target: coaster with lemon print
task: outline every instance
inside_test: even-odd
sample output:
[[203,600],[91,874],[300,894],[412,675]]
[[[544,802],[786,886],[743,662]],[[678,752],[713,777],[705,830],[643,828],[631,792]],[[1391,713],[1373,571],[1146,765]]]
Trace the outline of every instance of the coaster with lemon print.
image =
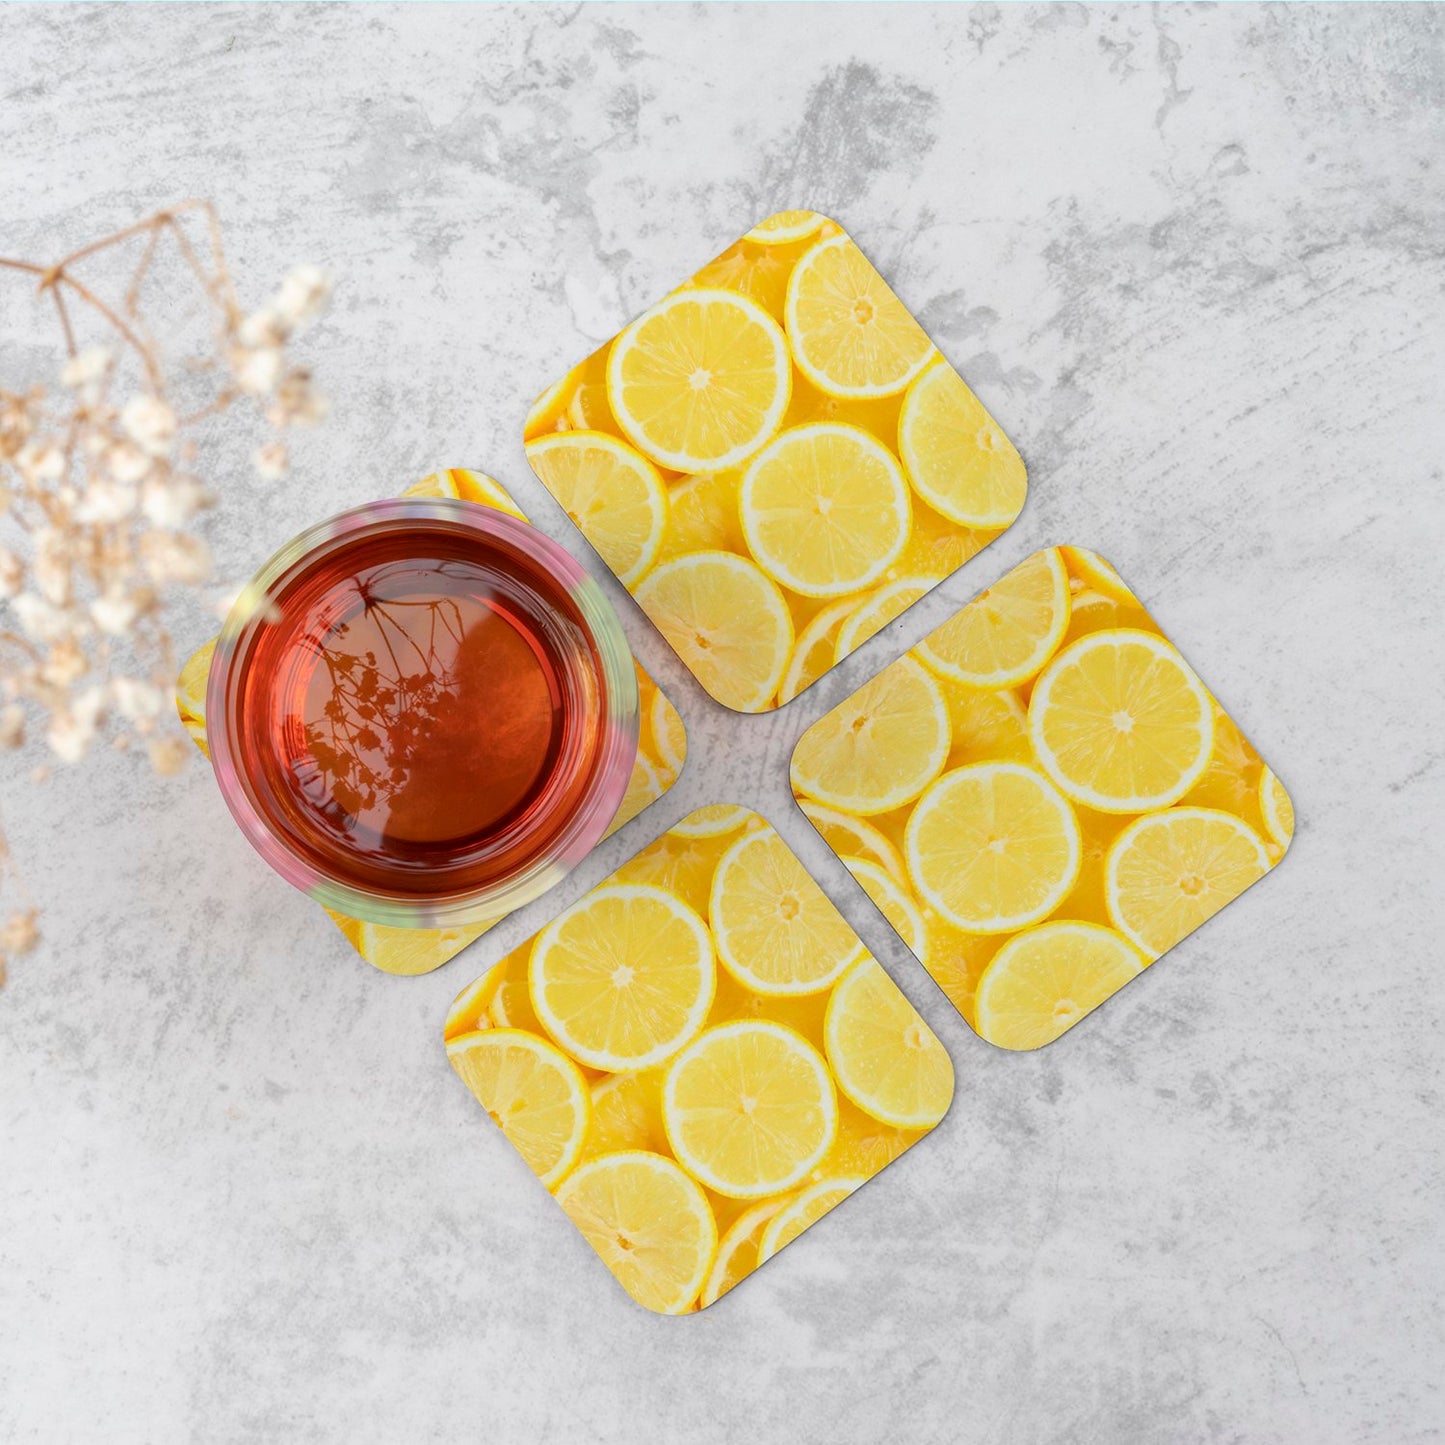
[[1034,554],[807,730],[790,763],[793,791],[802,810],[977,1033],[1003,1049],[1028,1050],[1050,1043],[1271,869],[1289,846],[1294,823],[1290,796],[1110,565],[1090,550],[1057,546]]
[[714,804],[683,820],[457,996],[445,1022],[446,1051],[458,1074],[634,1301],[662,1314],[686,1313],[714,1303],[940,1122],[953,1096],[953,1071],[943,1047],[771,826],[747,808]]
[[757,714],[784,705],[1012,524],[1026,497],[1025,467],[1016,449],[852,240],[836,223],[812,211],[790,211],[768,218],[542,394],[532,406],[523,433],[533,469],[713,698],[736,711]]
[[[624,798],[608,832],[616,831],[672,787],[682,769],[686,753],[686,734],[680,715],[641,666],[637,667],[640,716],[639,750]],[[328,915],[363,958],[381,971],[401,975],[420,975],[440,967],[500,920],[477,925],[431,929],[407,929],[362,921],[327,909]],[[462,468],[435,472],[402,491],[401,496],[458,498],[502,510],[523,521],[528,520],[501,484],[483,473]],[[216,643],[214,637],[193,653],[182,668],[177,683],[176,701],[181,721],[200,751],[209,757],[205,734],[205,697],[210,666]]]

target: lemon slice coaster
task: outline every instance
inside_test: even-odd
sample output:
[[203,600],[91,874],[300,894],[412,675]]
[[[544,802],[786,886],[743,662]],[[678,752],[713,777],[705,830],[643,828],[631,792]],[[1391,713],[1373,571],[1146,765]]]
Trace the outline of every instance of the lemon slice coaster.
[[789,660],[795,635],[788,607],[776,585],[754,563],[721,551],[694,554],[661,564],[643,582],[634,594],[640,606],[705,688],[717,701],[740,712],[759,712],[771,706]]
[[663,1088],[663,1118],[673,1152],[690,1174],[716,1193],[735,1198],[757,1198],[786,1191],[799,1185],[830,1149],[837,1132],[837,1106],[834,1082],[819,1051],[786,1026],[761,1021],[725,1023],[708,1029],[671,1063]]
[[864,946],[774,829],[765,827],[742,834],[717,864],[710,897],[710,919],[720,961],[733,977],[754,992],[773,995],[813,994],[831,986],[862,954]]
[[1047,923],[1016,935],[1002,946],[982,974],[975,998],[976,1026],[983,1039],[1010,1050],[1031,1050],[1053,1041],[1139,973],[1145,960],[1132,943],[1112,929],[1088,922],[1060,921]]
[[700,1030],[715,992],[716,980],[711,937],[702,919],[677,896],[647,885],[616,884],[594,890],[542,931],[532,948],[528,976],[532,1008],[550,1036],[578,1062],[608,1071],[644,1068],[670,1057]]
[[941,360],[927,367],[909,387],[899,419],[899,450],[911,487],[940,514],[967,528],[1001,529],[1010,525],[1022,510],[1027,490],[1026,470],[1019,453],[954,369]]
[[818,242],[800,258],[789,280],[785,310],[788,337],[797,369],[819,390],[840,398],[877,398],[903,390],[936,354],[925,332],[851,239],[841,234]]
[[1030,738],[1040,763],[1063,791],[1079,802],[1107,813],[1138,813],[1176,803],[1205,774],[1214,744],[1214,708],[1206,690],[1176,650],[1159,635],[1130,628],[1090,634],[1065,649],[1038,680],[1029,703]]
[[880,965],[870,958],[857,965],[832,993],[825,1023],[826,1052],[839,1087],[854,1104],[874,1119],[899,1128],[928,1129],[941,1121],[953,1097],[954,1073],[946,1052]]
[[524,1031],[496,1029],[460,1035],[447,1044],[448,1059],[468,1088],[545,1185],[551,1189],[566,1175],[580,1156],[591,1119],[591,1096],[579,1068],[559,1049]]
[[601,432],[578,431],[545,435],[527,443],[526,454],[536,473],[624,585],[639,580],[656,558],[662,542],[667,515],[667,501],[662,481],[653,465],[627,445]]
[[792,1242],[866,1182],[861,1176],[823,1179],[802,1191],[774,1215],[761,1234],[759,1250],[759,1264],[766,1263],[781,1249]]
[[951,745],[947,710],[938,685],[923,666],[909,656],[899,660],[808,729],[793,752],[791,772],[795,793],[832,807],[859,814],[883,813],[901,806],[917,796],[942,770]]
[[759,304],[738,292],[717,288],[689,288],[673,293],[629,326],[612,344],[607,363],[607,393],[613,415],[624,434],[643,453],[662,466],[687,473],[736,467],[764,444],[782,422],[791,392],[791,372],[787,342],[777,322]]
[[681,1314],[693,1305],[712,1265],[718,1239],[715,1219],[704,1191],[673,1160],[645,1151],[631,1151],[607,1155],[579,1167],[556,1192],[558,1203],[628,1293],[637,1303],[660,1314]]
[[1105,864],[1106,901],[1113,924],[1151,960],[1168,950],[1266,873],[1271,865],[1263,840],[1243,819],[1217,810],[1180,807],[1142,816],[1125,828],[1110,847]]
[[908,490],[896,456],[862,429],[847,425],[820,423],[785,430],[748,465],[742,480],[740,503],[743,534],[754,558],[777,583],[803,596],[832,598],[873,587],[903,549],[912,527]]

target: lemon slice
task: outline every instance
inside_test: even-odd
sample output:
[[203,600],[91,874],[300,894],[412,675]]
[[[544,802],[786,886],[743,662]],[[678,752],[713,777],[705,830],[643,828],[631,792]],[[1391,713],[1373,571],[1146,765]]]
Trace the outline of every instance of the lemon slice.
[[662,481],[653,465],[625,444],[600,432],[577,431],[545,435],[526,444],[527,458],[541,480],[623,584],[630,587],[643,576],[658,554],[666,525],[667,503]]
[[1228,813],[1202,808],[1177,808],[1143,816],[1127,826],[1112,844],[1105,863],[1105,887],[1110,919],[1148,958],[1157,958],[1264,875],[1271,865],[1262,839],[1246,822]]
[[763,1230],[788,1200],[771,1198],[749,1208],[732,1223],[722,1236],[712,1268],[703,1286],[699,1303],[705,1308],[727,1293],[757,1268],[759,1247]]
[[859,858],[878,864],[897,882],[906,884],[906,874],[900,854],[888,837],[865,819],[801,798],[798,805],[835,854],[843,858]]
[[925,504],[916,501],[913,510],[913,528],[910,539],[889,573],[890,578],[924,577],[936,584],[956,571],[979,553],[1000,534],[997,530],[981,530],[962,528],[942,517]]
[[648,709],[648,724],[652,745],[670,780],[674,780],[682,771],[687,753],[686,728],[677,709],[659,688],[653,694]]
[[824,1047],[823,1025],[829,993],[825,991],[804,995],[782,996],[756,993],[738,981],[725,969],[719,969],[717,994],[708,1021],[709,1025],[733,1022],[765,1022],[782,1025],[799,1034],[821,1052]]
[[873,1119],[899,1128],[928,1129],[939,1123],[947,1111],[954,1092],[954,1073],[946,1051],[889,976],[874,959],[865,958],[836,986],[830,999],[825,1024],[826,1052],[840,1090]]
[[731,842],[731,834],[712,836],[686,836],[674,828],[622,865],[611,877],[614,882],[655,886],[673,893],[704,918],[708,911],[712,879],[717,863]]
[[732,471],[688,476],[669,488],[669,517],[660,557],[663,561],[698,552],[719,550],[739,554],[746,553],[739,512],[740,472]]
[[844,1096],[839,1098],[839,1125],[837,1138],[833,1147],[811,1176],[810,1183],[840,1177],[870,1178],[899,1157],[928,1131],[921,1129],[903,1129],[882,1123],[866,1114]]
[[761,566],[780,584],[809,597],[831,597],[857,592],[878,582],[904,547],[911,529],[911,511],[907,487],[897,460],[881,443],[860,428],[845,424],[818,423],[786,429],[752,460],[743,475],[740,497],[742,527],[749,550]]
[[763,1231],[758,1252],[758,1265],[764,1264],[867,1181],[864,1176],[823,1179],[802,1191],[772,1218]]
[[1103,812],[1136,813],[1165,807],[1179,800],[1205,774],[1214,744],[1214,707],[1207,691],[1176,650],[1158,634],[1122,629],[1091,634],[1063,650],[1036,682],[1029,706],[1030,737],[1038,759],[1055,783],[1073,799]]
[[575,1064],[549,1042],[519,1030],[492,1029],[462,1035],[447,1043],[447,1056],[459,1076],[544,1184],[553,1189],[579,1159],[591,1117],[591,1099],[586,1081]]
[[924,958],[926,950],[926,931],[922,913],[918,906],[904,891],[899,882],[877,863],[857,857],[843,856],[842,861],[879,911],[920,961]]
[[836,660],[836,640],[841,627],[856,607],[854,599],[850,597],[826,606],[812,618],[798,635],[778,695],[780,705],[789,702],[829,670]]
[[1059,906],[1077,880],[1081,855],[1081,832],[1071,805],[1039,771],[1015,763],[981,763],[964,766],[944,775],[923,794],[908,821],[905,838],[905,859],[917,894],[956,928],[979,933],[1006,933],[1042,919]]
[[616,830],[630,821],[663,795],[667,788],[656,766],[639,752],[634,758],[633,765],[626,790],[612,821],[611,828]]
[[444,1024],[444,1040],[449,1041],[463,1034],[490,1028],[490,1008],[501,981],[502,970],[498,967],[491,967],[456,997],[449,1009]]
[[530,441],[549,432],[568,430],[570,425],[566,416],[568,405],[582,379],[585,362],[572,368],[561,378],[546,388],[534,401],[524,420],[524,441]]
[[701,1029],[716,988],[712,944],[702,919],[676,896],[652,886],[612,884],[595,889],[540,932],[531,951],[529,983],[532,1006],[549,1034],[577,1061],[608,1072],[649,1067],[671,1056]]
[[191,654],[181,669],[176,686],[176,706],[183,726],[203,755],[210,758],[205,729],[205,706],[210,667],[218,639],[214,638]]
[[1287,849],[1292,841],[1295,824],[1293,805],[1289,795],[1272,771],[1266,766],[1263,770],[1259,783],[1259,797],[1261,813],[1269,835],[1281,849]]
[[582,363],[577,380],[568,401],[566,413],[566,429],[596,431],[615,435],[619,428],[610,406],[606,385],[607,355],[605,349],[595,352]]
[[1260,810],[1263,761],[1232,721],[1216,704],[1213,712],[1214,742],[1208,764],[1200,778],[1180,800],[1184,805],[1219,809],[1243,817],[1257,827],[1266,826]]
[[989,689],[974,688],[944,680],[942,688],[950,722],[951,746],[948,763],[950,767],[986,760],[1011,761],[1030,761],[1032,757],[1028,734],[1027,713],[1017,694],[1011,688]]
[[586,1161],[606,1154],[635,1150],[666,1154],[668,1149],[661,1113],[661,1089],[664,1070],[660,1068],[605,1075],[591,1085],[591,1121],[580,1158]]
[[712,884],[709,915],[721,962],[731,975],[751,991],[769,995],[813,994],[831,986],[864,952],[861,941],[773,828],[767,826],[745,833],[732,844],[719,863]]
[[936,585],[932,580],[922,577],[905,577],[884,585],[859,603],[839,630],[835,647],[836,660],[840,661],[875,635],[904,612]]
[[502,511],[522,521],[528,520],[499,482],[484,473],[465,469],[452,469],[431,474],[403,491],[401,496],[457,498]]
[[998,937],[968,933],[955,928],[932,909],[925,908],[923,912],[926,940],[925,967],[944,994],[972,1028],[975,1022],[974,1002],[978,982],[998,945]]
[[955,370],[941,358],[925,369],[912,383],[903,402],[899,427],[899,453],[913,490],[945,517],[968,528],[1001,529],[1010,526],[1023,507],[1027,489],[1026,468],[1017,450]]
[[852,240],[843,233],[819,242],[802,255],[789,280],[784,317],[794,360],[800,372],[820,390],[841,398],[875,398],[903,390],[936,354],[927,335]]
[[504,956],[493,968],[499,978],[490,1009],[490,1022],[493,1027],[521,1029],[539,1035],[545,1032],[531,1004],[528,977],[529,947],[525,945]]
[[1070,573],[1086,587],[1122,603],[1138,606],[1138,599],[1113,566],[1097,553],[1085,548],[1064,546],[1059,549]]
[[1062,645],[1066,646],[1084,636],[1100,631],[1128,628],[1158,632],[1156,628],[1146,612],[1141,608],[1090,588],[1071,591],[1070,621]]
[[753,563],[724,552],[703,552],[658,565],[634,593],[636,601],[704,687],[718,702],[739,712],[760,712],[769,708],[788,663],[793,643],[793,623],[786,603],[776,585]]
[[1069,581],[1057,548],[1048,548],[1028,558],[927,637],[916,649],[918,655],[941,675],[972,687],[992,688],[1016,686],[1034,676],[1058,648],[1069,622]]
[[1010,1050],[1031,1050],[1052,1042],[1139,973],[1145,962],[1133,944],[1112,929],[1086,922],[1057,921],[1022,932],[1001,946],[978,983],[975,1005],[976,1029],[985,1040]]
[[782,322],[788,281],[795,255],[782,245],[759,244],[749,236],[736,243],[694,274],[686,284],[687,288],[718,288],[741,293],[764,308],[776,320]]
[[756,1198],[794,1189],[826,1154],[837,1132],[837,1104],[832,1080],[818,1051],[794,1031],[768,1021],[726,1023],[707,1029],[671,1063],[663,1087],[663,1117],[674,1154],[695,1178],[717,1193],[735,1198]]
[[693,1305],[712,1264],[717,1245],[717,1225],[703,1190],[671,1160],[643,1150],[606,1155],[577,1168],[555,1193],[559,1204],[629,1295],[646,1308],[662,1314],[681,1314]]
[[752,821],[762,821],[752,810],[739,805],[725,804],[711,804],[696,810],[676,824],[671,831],[681,838],[715,838],[730,834]]
[[786,245],[805,239],[815,234],[827,221],[826,217],[814,211],[794,209],[775,213],[759,223],[746,233],[745,240],[762,245]]
[[903,805],[918,795],[940,773],[951,745],[947,712],[938,684],[918,662],[905,655],[810,727],[794,750],[791,766],[793,789],[829,806],[860,814],[883,813]]
[[480,925],[431,929],[414,929],[366,922],[327,910],[342,933],[367,962],[381,971],[398,976],[416,976],[434,971],[464,949],[499,920],[492,920]]
[[787,343],[780,326],[759,304],[736,292],[717,288],[685,288],[670,295],[623,331],[611,346],[607,371],[607,395],[620,429],[644,453],[662,465],[685,473],[737,467],[778,429],[789,403],[791,380]]

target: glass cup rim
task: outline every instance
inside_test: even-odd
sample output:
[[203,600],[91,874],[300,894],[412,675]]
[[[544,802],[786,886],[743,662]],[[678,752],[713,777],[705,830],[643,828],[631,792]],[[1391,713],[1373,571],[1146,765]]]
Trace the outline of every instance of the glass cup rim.
[[[223,797],[239,828],[263,859],[283,878],[332,911],[363,921],[405,928],[433,928],[472,925],[495,920],[531,901],[563,878],[601,840],[623,799],[637,752],[640,722],[636,667],[618,616],[597,582],[563,546],[531,524],[498,509],[462,499],[399,497],[350,508],[303,529],[274,553],[243,588],[229,612],[216,643],[207,681],[206,722],[209,757]],[[444,521],[510,544],[525,552],[555,578],[576,608],[593,644],[606,697],[597,758],[590,785],[549,846],[518,871],[477,889],[423,897],[368,889],[332,876],[298,853],[254,801],[242,775],[233,736],[232,684],[240,661],[264,620],[274,588],[311,558],[366,531],[401,523]]]

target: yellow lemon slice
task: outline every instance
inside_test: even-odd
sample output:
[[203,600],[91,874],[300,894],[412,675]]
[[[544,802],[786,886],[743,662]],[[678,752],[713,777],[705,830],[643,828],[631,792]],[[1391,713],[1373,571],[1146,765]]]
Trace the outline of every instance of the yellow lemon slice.
[[652,886],[612,884],[595,889],[540,932],[530,952],[529,985],[533,1008],[549,1034],[577,1061],[608,1072],[649,1067],[671,1056],[701,1029],[716,988],[712,943],[701,917],[674,895]]
[[905,577],[882,586],[856,606],[838,632],[835,651],[839,662],[875,635],[904,612],[929,591],[935,583],[931,579],[920,577]]
[[1042,919],[1058,907],[1078,879],[1082,843],[1079,825],[1070,804],[1038,770],[1014,762],[968,764],[944,775],[923,794],[910,817],[905,834],[905,859],[916,891],[939,915],[959,929],[980,933],[1006,933]]
[[795,209],[775,213],[759,223],[746,233],[745,240],[762,245],[785,245],[805,239],[813,235],[826,224],[827,218],[815,211]]
[[724,1233],[719,1243],[716,1257],[702,1290],[699,1303],[704,1309],[733,1288],[757,1268],[760,1241],[764,1229],[778,1211],[788,1202],[786,1198],[766,1200],[745,1210]]
[[1216,704],[1214,711],[1214,741],[1208,765],[1200,778],[1180,800],[1184,805],[1219,809],[1243,817],[1256,827],[1266,826],[1260,810],[1263,761],[1232,721]]
[[546,1187],[553,1188],[579,1159],[591,1117],[591,1100],[586,1081],[575,1064],[549,1042],[522,1031],[494,1029],[460,1035],[447,1044],[447,1056],[459,1076]]
[[926,1129],[935,1126],[947,1112],[954,1090],[954,1073],[946,1051],[889,976],[875,960],[868,958],[856,966],[835,988],[829,1002],[825,1026],[826,1052],[840,1090],[869,1116],[895,1127]]
[[613,876],[615,882],[655,886],[673,893],[704,918],[708,912],[712,880],[717,863],[731,842],[731,833],[714,836],[685,836],[674,828],[622,865]]
[[787,284],[795,256],[782,245],[759,244],[746,236],[698,271],[686,284],[687,288],[718,288],[741,293],[764,308],[775,320],[782,322]]
[[495,966],[489,969],[459,994],[449,1008],[444,1025],[444,1040],[449,1041],[463,1034],[483,1030],[491,1026],[490,1008],[501,981],[502,970]]
[[1070,621],[1061,645],[1066,646],[1084,636],[1100,631],[1128,628],[1157,632],[1157,628],[1143,609],[1093,589],[1086,589],[1071,591]]
[[1295,824],[1294,812],[1291,798],[1272,771],[1266,765],[1259,780],[1259,799],[1261,813],[1268,833],[1280,849],[1287,849],[1292,841]]
[[532,468],[615,574],[629,587],[649,569],[660,548],[667,519],[667,501],[662,481],[652,464],[623,443],[598,431],[575,431],[549,434],[527,443],[525,450]]
[[1085,587],[1094,590],[1119,602],[1138,606],[1138,599],[1113,566],[1097,553],[1085,548],[1064,546],[1059,549],[1069,572]]
[[844,856],[842,861],[876,907],[916,957],[922,960],[926,952],[926,930],[922,913],[918,906],[904,891],[899,882],[877,863],[857,857]]
[[1133,944],[1112,929],[1086,922],[1057,921],[1022,932],[1002,945],[978,982],[975,1004],[975,1025],[981,1037],[1009,1050],[1031,1050],[1052,1042],[1139,973],[1145,962]]
[[947,519],[971,529],[999,529],[1008,527],[1022,510],[1027,490],[1026,468],[1017,450],[954,369],[940,358],[917,376],[905,396],[899,423],[899,455],[914,491]]
[[725,804],[712,804],[696,810],[676,824],[671,831],[681,838],[715,838],[734,833],[738,829],[754,821],[761,823],[761,819],[750,809],[739,805]]
[[404,490],[400,495],[424,497],[453,497],[494,508],[523,521],[529,520],[499,483],[484,473],[466,469],[450,469],[432,474]]
[[740,473],[735,471],[692,475],[672,485],[669,490],[669,517],[660,557],[663,561],[698,552],[719,550],[739,554],[746,552],[739,511]]
[[789,702],[829,670],[836,660],[836,640],[841,627],[856,607],[854,599],[850,597],[826,606],[812,618],[798,635],[778,693],[779,705]]
[[901,468],[890,451],[862,429],[846,424],[820,423],[787,429],[751,461],[743,475],[740,497],[742,527],[749,550],[766,572],[782,585],[809,597],[834,597],[871,587],[881,578],[906,544],[911,524],[911,507]]
[[791,616],[779,588],[753,563],[724,552],[703,552],[658,565],[634,593],[636,601],[704,687],[718,702],[739,712],[760,712],[770,707],[791,655],[794,634]]
[[1017,694],[1008,688],[990,689],[974,688],[944,680],[941,685],[950,721],[951,743],[948,767],[986,760],[1030,762],[1032,754],[1028,735],[1027,712]]
[[794,1031],[768,1021],[728,1023],[709,1028],[680,1054],[669,1067],[663,1087],[663,1116],[674,1154],[695,1178],[717,1193],[736,1198],[756,1198],[789,1190],[800,1184],[831,1147],[837,1130],[837,1104],[832,1080],[818,1051]]
[[664,794],[666,787],[657,767],[639,752],[634,758],[631,774],[623,797],[613,818],[611,826],[615,830],[630,821]]
[[765,1228],[761,1237],[758,1255],[758,1265],[765,1263],[845,1199],[867,1180],[864,1176],[823,1179],[802,1191],[774,1216]]
[[675,779],[683,768],[687,752],[686,729],[680,715],[669,699],[658,689],[651,699],[647,712],[650,740],[658,758],[670,779]]
[[566,429],[594,431],[615,434],[619,429],[609,403],[606,384],[607,358],[605,349],[594,353],[584,361],[579,369],[579,375],[568,401],[566,413]]
[[607,367],[607,395],[620,429],[641,451],[663,466],[686,473],[737,467],[778,429],[790,401],[791,373],[786,340],[777,322],[758,304],[735,291],[713,288],[687,288],[673,293],[630,325],[612,344]]
[[582,378],[585,362],[572,368],[561,378],[549,386],[535,399],[524,420],[524,442],[549,432],[566,430],[570,427],[566,415],[568,405]]
[[1048,548],[1025,560],[921,642],[915,651],[934,670],[953,681],[977,688],[1015,687],[1035,675],[1061,644],[1070,616],[1068,577],[1056,548]]
[[1112,844],[1105,862],[1105,885],[1110,921],[1148,957],[1155,958],[1176,944],[1266,873],[1271,865],[1263,841],[1246,822],[1230,814],[1210,809],[1176,808],[1143,816],[1126,827]]
[[957,929],[930,908],[923,911],[926,937],[925,967],[949,1000],[971,1027],[976,1023],[974,1003],[978,982],[998,945],[998,937],[968,933]]
[[951,575],[980,552],[1000,534],[997,530],[964,529],[940,516],[920,501],[913,506],[913,528],[910,539],[889,573],[889,578],[924,577],[936,583]]
[[646,1308],[662,1314],[681,1314],[693,1305],[710,1269],[717,1245],[717,1225],[703,1190],[671,1160],[643,1150],[606,1155],[577,1168],[555,1193],[559,1204],[629,1295]]
[[497,920],[479,925],[433,929],[412,929],[361,921],[327,910],[343,934],[362,957],[379,970],[396,976],[418,976],[439,968],[491,927]]
[[839,1098],[839,1128],[835,1144],[810,1178],[810,1183],[838,1177],[872,1177],[901,1155],[929,1131],[921,1129],[903,1129],[882,1123],[866,1114],[844,1096]]
[[803,254],[789,279],[785,310],[785,322],[794,360],[800,372],[817,388],[836,397],[875,398],[903,390],[935,355],[930,339],[852,240],[843,233],[819,242]]
[[500,976],[490,1009],[490,1022],[493,1027],[521,1029],[539,1035],[545,1032],[531,1004],[528,977],[529,947],[525,945],[505,956],[493,969]]
[[1157,634],[1123,629],[1090,634],[1061,652],[1036,683],[1029,706],[1030,737],[1038,759],[1055,783],[1073,799],[1103,812],[1136,813],[1165,807],[1179,800],[1205,774],[1214,744],[1214,707],[1207,691],[1176,650]]
[[878,864],[897,882],[906,883],[906,875],[901,856],[889,838],[865,819],[801,798],[798,805],[835,854],[842,858],[859,858]]
[[709,915],[720,961],[735,979],[754,992],[769,995],[813,994],[831,986],[864,952],[861,941],[773,828],[765,826],[738,837],[721,859],[713,879]]
[[668,1149],[661,1113],[661,1089],[664,1070],[660,1068],[604,1075],[591,1085],[591,1120],[581,1157],[585,1160],[634,1149],[666,1154]]
[[709,1025],[742,1021],[750,1022],[761,1021],[783,1025],[799,1034],[821,1052],[824,1046],[823,1026],[828,996],[827,990],[807,995],[780,996],[756,993],[732,977],[726,969],[719,969],[717,994],[708,1021]]
[[184,728],[203,754],[209,759],[209,752],[205,731],[205,706],[210,667],[218,639],[214,638],[192,653],[183,666],[176,683],[176,706]]
[[827,805],[860,814],[884,813],[916,797],[941,771],[950,747],[948,715],[939,686],[923,667],[905,655],[809,728],[796,746],[790,766],[794,790]]

